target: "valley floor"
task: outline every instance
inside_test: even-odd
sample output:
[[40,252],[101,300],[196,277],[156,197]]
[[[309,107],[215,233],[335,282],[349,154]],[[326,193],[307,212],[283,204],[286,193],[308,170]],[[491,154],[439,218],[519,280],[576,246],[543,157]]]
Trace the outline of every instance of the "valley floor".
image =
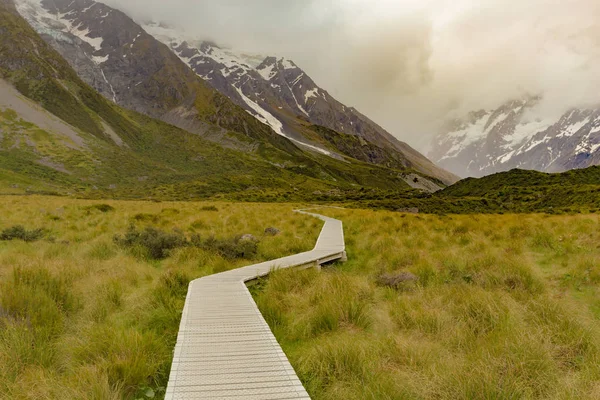
[[[344,221],[349,262],[318,271],[279,271],[251,288],[258,304],[313,399],[594,399],[600,397],[600,302],[598,295],[600,280],[600,218],[596,215],[558,216],[534,215],[490,215],[448,216],[412,215],[383,211],[325,209],[321,212]],[[205,275],[312,249],[322,222],[293,212],[294,204],[90,201],[56,197],[0,196],[0,399],[140,399],[163,398],[188,282]],[[260,242],[254,247],[238,237],[250,233]],[[264,231],[271,226],[282,232],[273,237]],[[22,224],[26,231],[10,228]],[[14,236],[29,240],[4,240]]]

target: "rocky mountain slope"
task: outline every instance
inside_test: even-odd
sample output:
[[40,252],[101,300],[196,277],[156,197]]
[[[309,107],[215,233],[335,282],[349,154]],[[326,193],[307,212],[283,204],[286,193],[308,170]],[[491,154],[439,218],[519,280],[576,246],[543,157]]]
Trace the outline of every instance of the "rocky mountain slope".
[[90,0],[16,0],[15,4],[18,11],[41,36],[69,62],[80,78],[108,99],[128,109],[143,113],[235,148],[257,147],[258,143],[248,144],[246,139],[236,140],[229,132],[241,133],[259,142],[267,142],[287,152],[297,152],[293,145],[253,118],[203,81],[184,64],[164,45],[157,41],[126,15],[101,3]]
[[406,167],[411,167],[449,183],[456,181],[456,177],[443,171],[405,143],[401,142],[354,108],[345,106],[316,84],[309,75],[289,59],[245,54],[222,48],[213,43],[196,39],[174,29],[157,23],[146,23],[141,26],[149,33],[168,46],[195,72],[222,93],[280,134],[300,143],[315,146],[319,149],[345,153],[339,147],[333,146],[312,130],[307,128],[307,124],[322,126],[343,134],[355,136],[386,150],[391,153],[396,161],[401,163]]
[[538,97],[509,102],[495,110],[483,110],[471,113],[464,119],[453,121],[435,140],[429,157],[443,167],[461,176],[479,177],[515,168],[535,170],[546,172],[561,172],[577,168],[583,168],[600,164],[600,109],[591,110],[573,109],[560,116],[548,117],[540,117],[536,115],[536,107],[539,102]]
[[[139,25],[122,12],[92,0],[16,0],[17,9],[46,41],[59,51],[83,79],[107,98],[122,106],[163,120],[226,146],[245,151],[255,151],[262,140],[288,152],[295,152],[294,146],[342,159],[348,155],[319,136],[310,126],[321,125],[340,132],[361,137],[374,145],[391,150],[396,163],[401,163],[404,169],[412,169],[446,183],[454,182],[456,177],[439,168],[409,146],[398,141],[356,110],[344,106],[315,85],[307,75],[290,61],[284,59],[247,57],[222,49],[210,43],[181,40],[176,32],[155,24]],[[256,141],[249,142],[230,132],[241,133]]]

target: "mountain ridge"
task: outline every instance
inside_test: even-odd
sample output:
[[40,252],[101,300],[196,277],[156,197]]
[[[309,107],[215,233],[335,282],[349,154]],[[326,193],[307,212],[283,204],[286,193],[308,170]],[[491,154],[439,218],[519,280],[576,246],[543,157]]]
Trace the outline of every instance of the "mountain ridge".
[[542,100],[539,96],[510,101],[493,110],[481,110],[473,112],[463,118],[451,121],[433,141],[433,147],[428,156],[441,166],[461,176],[479,177],[516,168],[535,170],[545,172],[561,172],[600,164],[600,109],[582,109],[574,108],[556,116],[536,116],[537,107]]

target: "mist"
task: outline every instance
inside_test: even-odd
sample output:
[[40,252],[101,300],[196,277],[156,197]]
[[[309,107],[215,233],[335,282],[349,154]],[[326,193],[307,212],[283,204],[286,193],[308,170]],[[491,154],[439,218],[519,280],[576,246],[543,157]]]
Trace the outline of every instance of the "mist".
[[600,2],[593,0],[306,0],[221,0],[217,1],[195,0],[107,0],[106,3],[129,13],[134,19],[160,21],[183,29],[189,34],[232,48],[258,54],[284,56],[292,59],[320,85],[345,104],[356,107],[399,138],[424,151],[443,122],[473,110],[494,108],[509,100],[529,95],[541,96],[543,100],[535,112],[541,116],[558,115],[573,107],[591,107],[600,104]]

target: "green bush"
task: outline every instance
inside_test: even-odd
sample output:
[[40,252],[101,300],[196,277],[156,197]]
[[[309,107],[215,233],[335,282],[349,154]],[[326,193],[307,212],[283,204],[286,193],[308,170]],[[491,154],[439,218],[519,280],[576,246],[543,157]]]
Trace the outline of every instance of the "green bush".
[[103,213],[106,213],[115,211],[115,208],[107,204],[96,204],[91,206],[90,206],[86,209],[91,210],[95,210],[99,211]]
[[136,214],[133,218],[135,221],[140,222],[149,222],[156,223],[159,221],[160,217],[157,215],[142,213],[138,214]]
[[118,235],[114,236],[114,242],[119,246],[125,248],[133,248],[137,247],[145,250],[148,257],[155,260],[160,260],[166,258],[171,250],[187,246],[188,242],[183,233],[176,231],[169,233],[162,231],[152,227],[148,227],[143,231],[138,231],[132,224],[126,234],[122,236]]
[[10,228],[4,229],[0,234],[0,240],[5,241],[18,240],[22,240],[26,242],[33,242],[43,238],[45,234],[43,229],[37,229],[29,231],[19,224]]
[[232,260],[235,259],[243,259],[241,258],[249,259],[253,258],[258,253],[258,241],[246,239],[244,237],[240,236],[228,239],[218,239],[214,237],[210,237],[202,242],[197,234],[192,240],[195,245],[205,250],[215,252],[224,258]]

